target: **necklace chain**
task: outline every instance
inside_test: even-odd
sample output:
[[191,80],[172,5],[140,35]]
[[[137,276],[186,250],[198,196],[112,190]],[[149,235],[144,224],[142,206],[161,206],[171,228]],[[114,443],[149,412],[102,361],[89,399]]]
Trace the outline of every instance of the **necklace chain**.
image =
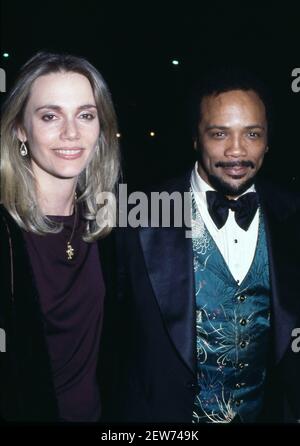
[[66,252],[68,261],[69,260],[73,260],[73,259],[75,252],[75,251],[71,243],[73,238],[76,226],[77,220],[77,194],[75,191],[74,204],[74,221],[71,235],[68,241],[67,242],[67,247]]

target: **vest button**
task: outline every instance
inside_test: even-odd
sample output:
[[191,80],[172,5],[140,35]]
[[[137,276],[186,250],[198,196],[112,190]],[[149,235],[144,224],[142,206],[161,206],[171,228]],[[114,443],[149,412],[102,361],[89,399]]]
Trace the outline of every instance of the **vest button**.
[[236,389],[240,389],[241,388],[241,384],[240,383],[236,383],[235,387]]
[[243,318],[240,320],[240,325],[245,326],[247,324],[247,320]]
[[245,348],[247,344],[246,341],[241,341],[239,345],[240,345],[241,348]]
[[240,302],[244,302],[246,300],[246,296],[244,295],[240,295],[238,298],[238,299]]
[[235,403],[236,406],[240,406],[242,404],[243,400],[236,400]]
[[238,362],[238,367],[239,369],[243,369],[244,368],[246,364],[244,362],[240,362],[239,364]]

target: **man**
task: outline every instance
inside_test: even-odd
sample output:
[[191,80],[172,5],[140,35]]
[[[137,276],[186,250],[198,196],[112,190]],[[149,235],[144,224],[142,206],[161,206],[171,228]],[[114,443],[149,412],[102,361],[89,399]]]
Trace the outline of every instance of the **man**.
[[142,227],[119,232],[120,282],[119,309],[120,318],[118,343],[121,353],[119,364],[117,394],[113,405],[119,421],[220,423],[269,421],[276,422],[300,420],[300,354],[292,350],[293,330],[300,326],[300,285],[298,277],[300,266],[299,246],[300,196],[289,194],[256,178],[268,149],[268,125],[266,101],[260,86],[251,77],[230,75],[212,78],[203,88],[198,104],[198,135],[199,159],[192,171],[163,187],[170,194],[177,192],[190,196],[191,238],[186,227]]

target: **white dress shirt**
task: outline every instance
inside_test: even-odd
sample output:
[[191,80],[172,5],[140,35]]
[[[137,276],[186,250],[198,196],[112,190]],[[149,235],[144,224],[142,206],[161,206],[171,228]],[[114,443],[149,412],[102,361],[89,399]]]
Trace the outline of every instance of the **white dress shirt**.
[[[234,213],[230,208],[227,221],[221,229],[217,228],[208,211],[206,196],[207,191],[215,190],[205,182],[200,176],[198,172],[198,162],[193,169],[191,177],[191,186],[198,209],[206,227],[219,249],[229,269],[235,280],[240,284],[245,277],[251,266],[255,253],[258,235],[259,217],[259,208],[247,231],[243,230],[236,222],[234,217]],[[251,192],[255,192],[255,188],[253,184],[245,193]]]

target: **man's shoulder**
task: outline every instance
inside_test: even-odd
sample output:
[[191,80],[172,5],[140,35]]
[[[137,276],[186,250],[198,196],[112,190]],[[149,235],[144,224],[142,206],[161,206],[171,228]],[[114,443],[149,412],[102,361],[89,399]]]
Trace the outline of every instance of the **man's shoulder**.
[[168,178],[158,183],[149,185],[145,188],[145,192],[147,195],[153,192],[160,192],[158,193],[166,192],[170,193],[177,192],[183,193],[189,191],[190,187],[190,181],[192,170],[192,168],[189,168],[180,174],[173,177]]
[[116,236],[117,240],[124,237],[136,237],[138,233],[146,228],[154,228],[158,230],[162,227],[172,228],[179,220],[183,222],[181,226],[185,226],[184,212],[186,208],[185,204],[189,204],[185,193],[189,194],[190,186],[191,169],[188,169],[180,175],[155,184],[149,185],[140,191],[143,195],[136,197],[128,202],[127,213],[127,220],[125,225],[118,225],[116,232]]
[[287,216],[295,213],[300,214],[300,192],[296,190],[293,190],[285,185],[283,185],[272,180],[264,178],[259,178],[256,182],[256,189],[261,201],[266,208],[268,208],[278,215],[283,218]]

